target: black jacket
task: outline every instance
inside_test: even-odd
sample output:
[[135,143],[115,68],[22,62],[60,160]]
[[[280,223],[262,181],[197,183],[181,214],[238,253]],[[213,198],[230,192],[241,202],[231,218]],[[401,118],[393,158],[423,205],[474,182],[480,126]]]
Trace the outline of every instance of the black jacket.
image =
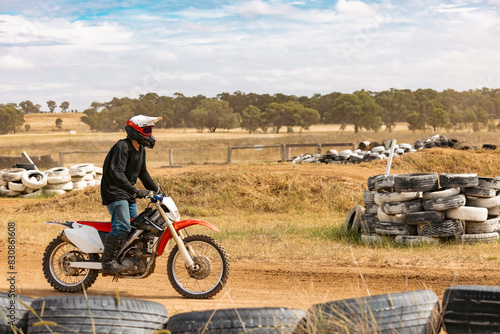
[[134,195],[136,190],[134,186],[139,178],[146,189],[156,191],[157,187],[146,169],[146,156],[144,147],[141,145],[138,150],[135,149],[130,139],[126,138],[118,141],[109,151],[105,159],[103,166],[103,175],[101,181],[101,193],[102,203],[106,205],[119,200],[126,200],[130,203],[134,203],[135,199]]

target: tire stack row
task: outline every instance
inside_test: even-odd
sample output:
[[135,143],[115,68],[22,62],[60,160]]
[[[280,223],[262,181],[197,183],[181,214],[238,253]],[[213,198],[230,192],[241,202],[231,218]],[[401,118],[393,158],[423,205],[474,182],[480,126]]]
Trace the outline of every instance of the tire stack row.
[[470,333],[500,333],[500,287],[488,286],[456,285],[445,289],[441,304],[437,295],[432,290],[420,290],[391,293],[325,302],[313,305],[307,311],[295,308],[265,307],[219,309],[181,313],[170,317],[164,305],[146,300],[95,295],[91,296],[47,296],[34,299],[29,297],[0,292],[0,314],[5,314],[0,319],[0,333],[53,333],[57,332],[72,333],[169,333],[173,334],[190,333],[218,333],[233,334],[250,332],[255,334],[360,333],[413,333],[417,334],[440,333],[442,328],[447,334]]
[[22,197],[24,198],[35,197],[43,195],[58,195],[66,193],[67,191],[84,189],[89,186],[99,185],[102,177],[102,168],[96,167],[92,164],[79,164],[69,168],[63,167],[55,167],[43,172],[36,170],[27,170],[23,168],[15,168],[5,169],[0,171],[0,196],[7,197]]
[[27,198],[40,196],[43,192],[42,188],[46,186],[47,182],[46,175],[42,172],[34,170],[27,170],[23,168],[11,168],[9,169],[4,169],[0,171],[0,196],[7,197],[20,197]]
[[61,167],[52,168],[45,172],[47,176],[47,185],[43,192],[49,195],[59,195],[72,190],[80,190],[90,186],[99,185],[102,174],[102,168],[95,167],[93,164],[80,164],[69,167],[71,168]]
[[[389,175],[376,175],[368,179],[368,189],[363,194],[365,206],[364,211],[361,206],[354,207],[349,216],[353,223],[351,228],[361,230],[363,242],[371,242],[384,240],[383,236],[394,238],[397,243],[405,244],[436,243],[449,238],[455,238],[457,242],[473,243],[478,242],[494,242],[500,238],[498,234],[500,213],[500,179],[494,178],[479,177],[475,174],[452,174],[417,173],[413,174]],[[359,223],[355,224],[355,216],[359,217]],[[346,220],[344,228],[349,225]]]

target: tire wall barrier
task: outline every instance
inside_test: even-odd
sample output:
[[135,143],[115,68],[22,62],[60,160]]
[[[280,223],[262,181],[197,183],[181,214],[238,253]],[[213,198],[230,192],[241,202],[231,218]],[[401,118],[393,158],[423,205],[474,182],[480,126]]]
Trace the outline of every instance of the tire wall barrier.
[[354,229],[362,234],[362,240],[368,243],[393,239],[396,243],[412,245],[424,243],[436,244],[451,239],[458,243],[495,242],[499,239],[500,201],[500,177],[479,177],[474,173],[460,174],[413,173],[415,174],[385,175],[376,175],[368,178],[367,187],[363,194],[364,206],[357,205],[349,214],[344,225],[344,229]]
[[90,186],[99,185],[102,175],[102,167],[96,167],[92,164],[78,164],[69,168],[63,167],[53,167],[44,172],[32,169],[28,170],[24,168],[11,168],[0,170],[0,196],[5,197],[21,197],[26,198],[35,197],[43,195],[59,195],[74,190],[80,190]]
[[[95,295],[91,296],[77,295],[67,296],[61,295],[41,297],[36,299],[19,295],[13,296],[0,291],[0,311],[7,319],[14,318],[11,324],[0,316],[0,333],[54,333],[157,333],[223,333],[227,334],[250,333],[263,334],[280,333],[287,334],[334,333],[440,333],[442,326],[445,333],[500,333],[500,287],[492,286],[457,286],[447,287],[440,304],[437,294],[430,290],[421,290],[398,292],[324,302],[313,305],[307,310],[293,308],[269,307],[217,309],[180,313],[170,317],[165,306],[159,303],[146,300]],[[12,313],[9,306],[16,301],[16,310]],[[33,312],[28,311],[29,306]]]

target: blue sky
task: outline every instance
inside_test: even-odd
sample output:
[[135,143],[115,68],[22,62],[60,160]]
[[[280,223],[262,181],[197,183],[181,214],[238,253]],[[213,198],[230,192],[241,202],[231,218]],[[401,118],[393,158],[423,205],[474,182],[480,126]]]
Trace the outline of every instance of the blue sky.
[[116,97],[135,97],[150,92],[171,96],[177,92],[190,96],[202,94],[210,98],[221,92],[278,93],[310,96],[316,93],[325,94],[336,91],[349,93],[361,89],[379,91],[391,88],[412,89],[422,88],[467,90],[485,87],[500,89],[500,0],[468,1],[439,1],[417,0],[410,1],[312,0],[159,1],[37,0],[10,1],[0,0],[0,103],[20,102],[28,99],[48,110],[46,100],[70,101],[70,109],[85,110],[93,101],[104,102]]

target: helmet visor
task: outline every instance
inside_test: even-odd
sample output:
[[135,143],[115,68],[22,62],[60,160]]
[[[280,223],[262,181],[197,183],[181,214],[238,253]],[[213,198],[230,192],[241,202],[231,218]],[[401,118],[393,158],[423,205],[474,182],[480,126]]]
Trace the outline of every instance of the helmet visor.
[[139,132],[143,135],[147,137],[151,136],[153,126],[140,127],[136,124],[129,120],[125,123],[130,126]]

